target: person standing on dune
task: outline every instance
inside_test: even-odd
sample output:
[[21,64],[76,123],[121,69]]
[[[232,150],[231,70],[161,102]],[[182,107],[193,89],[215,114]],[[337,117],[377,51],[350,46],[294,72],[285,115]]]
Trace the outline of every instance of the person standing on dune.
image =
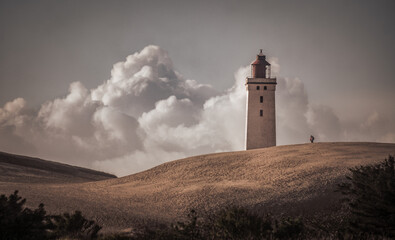
[[314,139],[315,139],[313,135],[311,135],[310,138],[310,142],[313,143],[314,143]]

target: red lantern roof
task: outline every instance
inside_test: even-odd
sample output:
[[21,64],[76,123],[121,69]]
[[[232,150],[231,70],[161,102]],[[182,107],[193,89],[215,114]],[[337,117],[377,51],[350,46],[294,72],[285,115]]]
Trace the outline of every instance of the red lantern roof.
[[261,48],[259,55],[258,53],[256,60],[250,64],[253,65],[269,65],[271,64],[266,61],[266,57],[267,56],[263,55],[262,50]]

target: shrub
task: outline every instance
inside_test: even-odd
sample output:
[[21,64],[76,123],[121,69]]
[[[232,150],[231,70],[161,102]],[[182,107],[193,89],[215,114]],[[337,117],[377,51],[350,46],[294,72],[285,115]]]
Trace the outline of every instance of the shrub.
[[4,195],[0,195],[0,239],[43,239],[47,237],[47,233],[46,231],[49,225],[48,217],[46,215],[43,204],[40,204],[38,208],[34,210],[29,209],[24,207],[26,200],[21,198],[23,197],[18,196],[18,191],[16,191],[8,197]]
[[220,211],[214,216],[213,221],[210,225],[213,226],[211,233],[215,239],[257,239],[268,238],[273,230],[272,225],[272,220],[267,216],[264,218],[252,213],[247,210],[243,208],[237,207],[229,207]]
[[177,222],[177,224],[175,225],[171,225],[174,230],[176,239],[183,239],[187,238],[192,240],[195,239],[201,239],[203,233],[203,229],[204,227],[198,222],[198,218],[197,213],[193,208],[187,216],[188,221],[186,222]]
[[84,217],[80,211],[75,211],[75,213],[71,215],[69,213],[65,213],[62,215],[52,216],[52,220],[54,232],[55,237],[61,237],[59,236],[65,237],[65,236],[74,238],[83,239],[93,239],[97,238],[97,233],[103,228],[98,225],[92,220],[88,220]]
[[101,227],[97,225],[94,221],[85,219],[79,211],[77,211],[72,215],[66,213],[62,215],[52,216],[54,215],[47,215],[43,204],[40,204],[38,208],[34,210],[24,207],[26,200],[19,196],[18,195],[18,191],[16,191],[8,197],[4,195],[0,195],[0,240],[13,240],[26,239],[30,240],[43,239],[49,239],[65,237],[69,237],[81,239],[87,239],[96,238]]
[[303,233],[304,229],[304,225],[302,221],[299,219],[293,219],[288,217],[281,220],[280,222],[276,221],[275,224],[275,230],[273,236],[274,234],[275,239],[304,239]]
[[346,178],[350,181],[339,185],[339,189],[346,197],[345,199],[348,205],[351,215],[349,222],[349,231],[360,237],[370,237],[373,235],[392,238],[395,237],[395,182],[394,157],[389,156],[389,158],[378,164],[358,167],[350,169],[352,175]]
[[163,225],[159,225],[153,228],[145,228],[137,234],[132,239],[173,239],[177,240],[218,239],[225,239],[229,240],[244,239],[252,240],[257,239],[294,239],[303,238],[303,234],[305,227],[301,220],[288,218],[282,220],[278,222],[274,221],[272,217],[268,215],[262,216],[255,214],[244,208],[234,206],[225,208],[217,212],[199,218],[197,212],[193,210],[189,213],[185,222],[178,222],[169,226]]

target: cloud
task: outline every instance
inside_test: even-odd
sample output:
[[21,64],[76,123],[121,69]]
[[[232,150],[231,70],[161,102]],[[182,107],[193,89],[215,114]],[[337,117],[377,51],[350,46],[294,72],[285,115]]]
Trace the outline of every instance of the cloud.
[[[166,51],[157,46],[148,46],[141,51],[128,56],[124,62],[117,63],[113,66],[110,79],[93,89],[87,89],[79,82],[72,83],[66,96],[46,102],[36,111],[27,109],[25,99],[18,98],[4,105],[0,110],[0,150],[36,156],[44,158],[98,169],[122,175],[126,175],[146,169],[167,161],[189,156],[207,153],[240,150],[244,149],[246,94],[244,83],[249,71],[249,66],[240,68],[235,74],[235,83],[231,88],[224,91],[217,91],[209,85],[200,84],[194,80],[186,79],[174,69],[173,64]],[[279,145],[307,142],[310,134],[315,135],[318,141],[395,141],[395,125],[379,112],[374,112],[365,119],[356,119],[346,122],[329,106],[310,103],[304,84],[300,79],[278,77],[276,108],[277,114],[277,137]],[[278,59],[272,58],[272,74],[279,75],[280,69]]]
[[21,98],[17,98],[12,101],[5,104],[0,110],[0,149],[6,151],[15,152],[19,152],[22,148],[29,153],[35,152],[34,145],[25,140],[23,135],[25,122],[29,121],[29,116],[26,115],[26,101]]
[[307,120],[306,115],[309,109],[309,103],[307,94],[303,82],[297,78],[292,79],[290,78],[278,78],[276,102],[277,126],[277,140],[279,144],[288,144],[305,142],[312,132]]
[[148,110],[153,109],[158,101],[166,99],[170,96],[174,96],[178,99],[188,98],[196,105],[203,105],[206,100],[217,93],[210,85],[199,84],[193,80],[185,80],[180,74],[175,71],[171,60],[166,52],[157,46],[148,46],[139,53],[136,53],[127,57],[125,62],[120,62],[115,64],[111,72],[111,78],[107,82],[92,90],[91,94],[92,100],[102,102],[104,105],[109,106],[136,118]]

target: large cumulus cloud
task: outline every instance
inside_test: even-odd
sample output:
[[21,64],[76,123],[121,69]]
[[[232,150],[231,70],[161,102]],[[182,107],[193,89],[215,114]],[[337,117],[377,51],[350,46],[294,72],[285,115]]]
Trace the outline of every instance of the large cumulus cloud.
[[[71,83],[68,95],[64,97],[46,102],[36,111],[27,109],[25,99],[19,98],[5,104],[0,110],[0,150],[29,155],[90,167],[123,175],[143,170],[169,160],[199,154],[223,151],[242,150],[244,146],[245,122],[245,90],[244,81],[249,72],[249,67],[243,67],[236,71],[234,86],[227,90],[218,91],[209,86],[185,78],[175,70],[167,52],[157,46],[148,46],[141,51],[127,57],[126,61],[115,64],[111,72],[111,78],[96,88],[88,90],[79,82]],[[311,104],[302,81],[296,78],[285,78],[279,77],[277,93],[277,134],[278,144],[289,144],[306,142],[310,134],[314,134],[320,141],[335,141],[354,140],[395,142],[395,127],[379,113],[375,112],[363,119],[345,122],[330,107],[317,104]],[[273,72],[279,76],[278,59],[271,59]]]

